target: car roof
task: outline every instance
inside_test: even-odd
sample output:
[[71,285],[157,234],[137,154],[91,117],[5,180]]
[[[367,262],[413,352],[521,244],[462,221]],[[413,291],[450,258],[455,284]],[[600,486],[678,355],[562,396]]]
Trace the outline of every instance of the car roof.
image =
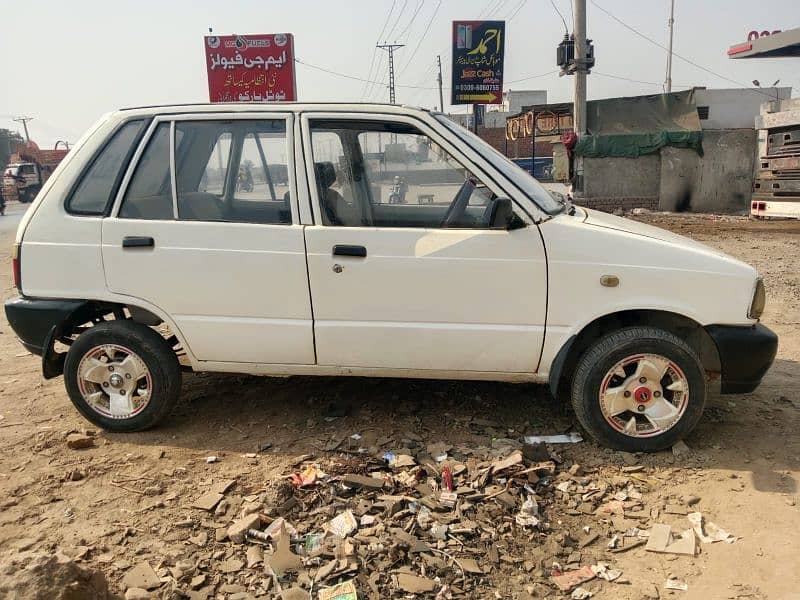
[[132,107],[119,109],[116,113],[128,116],[146,116],[164,114],[209,113],[285,112],[304,112],[308,111],[323,112],[357,112],[372,113],[377,112],[395,114],[432,113],[433,111],[419,107],[382,103],[312,102],[282,102],[254,103],[202,103],[159,105]]

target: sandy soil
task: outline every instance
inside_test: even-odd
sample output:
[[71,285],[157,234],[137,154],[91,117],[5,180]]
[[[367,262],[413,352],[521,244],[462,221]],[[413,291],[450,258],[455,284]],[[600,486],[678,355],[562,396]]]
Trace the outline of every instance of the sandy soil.
[[[97,432],[97,446],[86,450],[67,449],[66,434],[93,428],[72,408],[60,379],[43,381],[38,358],[25,353],[3,316],[0,320],[0,554],[29,549],[46,552],[62,551],[88,566],[104,571],[116,591],[132,565],[147,559],[166,580],[182,560],[194,560],[208,580],[194,592],[186,585],[171,586],[193,596],[227,598],[238,591],[263,592],[263,569],[224,574],[219,569],[220,560],[244,555],[244,549],[215,539],[214,530],[229,523],[240,504],[292,473],[299,455],[310,454],[322,461],[341,456],[324,450],[331,438],[362,434],[360,444],[382,452],[414,431],[424,443],[491,444],[491,438],[562,432],[570,427],[573,417],[541,387],[507,384],[316,378],[266,379],[238,376],[186,375],[181,405],[163,426],[148,432],[121,436]],[[555,533],[568,530],[578,535],[585,524],[602,534],[601,541],[584,549],[581,565],[606,560],[622,571],[628,583],[612,584],[596,580],[584,586],[599,598],[650,598],[688,598],[800,598],[800,498],[797,490],[800,461],[800,222],[754,222],[745,218],[653,214],[638,218],[697,239],[756,265],[765,277],[769,300],[763,321],[782,337],[777,361],[755,394],[712,398],[700,426],[686,441],[693,453],[679,458],[668,452],[634,457],[608,451],[587,442],[557,447],[565,469],[576,462],[595,477],[625,476],[621,468],[635,463],[645,466],[635,482],[643,489],[645,510],[696,495],[701,499],[694,508],[737,537],[736,543],[703,545],[697,557],[654,554],[641,547],[619,554],[608,554],[605,542],[611,528],[554,500],[544,511]],[[469,598],[563,597],[547,583],[547,571],[556,557],[541,536],[518,535],[497,545],[520,560],[502,561],[472,585]],[[216,480],[236,478],[228,514],[217,517],[190,507],[192,502]],[[8,251],[12,235],[0,233],[0,289],[4,298],[13,295]],[[667,576],[688,583],[688,592],[664,590]],[[658,520],[686,528],[685,516],[661,514]],[[344,410],[346,416],[326,421],[332,407]],[[179,527],[178,522],[191,518],[191,528]],[[205,530],[208,541],[195,537]],[[221,459],[207,464],[209,454]]]

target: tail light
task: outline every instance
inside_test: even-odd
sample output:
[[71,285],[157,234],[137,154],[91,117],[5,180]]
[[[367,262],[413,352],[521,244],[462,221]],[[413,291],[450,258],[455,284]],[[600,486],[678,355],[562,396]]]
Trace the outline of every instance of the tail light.
[[22,293],[21,280],[21,245],[17,243],[13,245],[12,254],[12,264],[14,285],[20,294]]

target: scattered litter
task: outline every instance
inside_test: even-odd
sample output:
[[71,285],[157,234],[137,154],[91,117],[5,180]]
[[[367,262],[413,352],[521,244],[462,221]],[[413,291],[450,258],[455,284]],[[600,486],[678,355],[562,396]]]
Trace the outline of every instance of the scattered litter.
[[581,587],[576,587],[572,592],[570,596],[571,600],[585,600],[592,597],[593,593]]
[[358,528],[358,524],[352,511],[348,510],[343,512],[327,523],[326,528],[331,533],[340,537],[345,538]]
[[688,591],[688,585],[676,579],[668,578],[664,585],[665,589],[681,591]]
[[623,571],[616,569],[611,569],[608,563],[600,562],[591,567],[591,568],[598,578],[603,579],[609,582],[613,582],[621,577]]
[[539,525],[540,521],[538,517],[538,505],[535,499],[530,495],[523,503],[520,510],[515,517],[515,520],[518,525],[522,527],[535,527]]
[[299,472],[293,474],[289,476],[290,481],[297,487],[303,487],[313,485],[317,482],[318,479],[326,475],[320,471],[317,465],[308,465],[306,468]]
[[219,462],[219,457],[218,457],[214,455],[210,455],[212,456],[207,456],[204,461],[208,464]]
[[273,572],[279,577],[288,572],[295,571],[302,566],[302,558],[291,551],[289,536],[284,525],[281,529],[280,535],[277,538],[275,551],[269,559],[269,565]]
[[687,515],[687,517],[692,526],[693,530],[697,535],[701,542],[706,543],[723,542],[731,544],[736,541],[735,536],[720,528],[712,522],[705,522],[703,515],[699,512],[694,512]]
[[396,573],[397,587],[406,592],[417,594],[425,593],[434,591],[436,588],[436,583],[432,580],[414,575],[409,573]]
[[350,580],[328,588],[321,589],[318,594],[318,600],[358,600],[357,590],[354,582]]
[[656,524],[650,528],[650,535],[646,546],[646,550],[654,552],[689,555],[693,556],[697,553],[695,532],[690,528],[682,532],[678,540],[673,541],[673,538],[670,525]]
[[582,568],[564,573],[554,571],[552,578],[553,583],[562,591],[568,591],[577,586],[587,581],[594,579],[596,575],[590,566],[584,566]]
[[535,436],[526,436],[524,440],[526,444],[532,444],[547,443],[551,444],[566,443],[576,443],[584,441],[582,437],[578,432],[569,432],[571,433],[557,435]]

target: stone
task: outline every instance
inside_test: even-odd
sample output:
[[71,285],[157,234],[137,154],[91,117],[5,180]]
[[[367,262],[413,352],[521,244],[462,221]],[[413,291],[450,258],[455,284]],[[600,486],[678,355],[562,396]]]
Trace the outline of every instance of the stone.
[[72,433],[67,436],[67,444],[68,448],[77,450],[80,449],[87,449],[95,446],[95,441],[93,437],[77,433]]
[[127,572],[122,581],[122,585],[124,589],[135,588],[140,588],[146,590],[151,590],[159,587],[161,583],[156,573],[147,561],[143,561],[135,566]]
[[125,595],[125,600],[151,600],[152,596],[150,592],[145,589],[133,587],[126,590]]
[[223,498],[222,493],[212,492],[207,492],[199,497],[192,503],[192,507],[207,511],[212,511]]
[[26,600],[58,598],[62,600],[67,599],[91,598],[93,600],[110,600],[117,597],[109,591],[107,581],[102,571],[90,569],[80,566],[64,554],[57,551],[48,553],[16,552],[9,553],[0,557],[0,598]]
[[254,513],[237,520],[227,529],[227,536],[232,542],[241,543],[245,541],[246,533],[248,529],[259,529],[261,524],[261,519],[258,514]]

